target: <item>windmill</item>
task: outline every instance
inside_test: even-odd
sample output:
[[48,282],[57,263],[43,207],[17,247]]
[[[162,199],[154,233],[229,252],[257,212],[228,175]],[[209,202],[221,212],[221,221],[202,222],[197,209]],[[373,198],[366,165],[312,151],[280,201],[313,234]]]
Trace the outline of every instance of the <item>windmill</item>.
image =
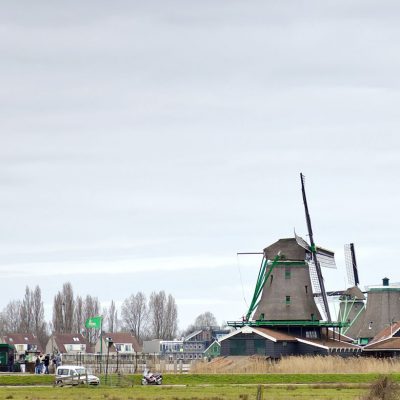
[[354,243],[344,245],[345,262],[346,266],[348,282],[350,287],[341,294],[340,299],[340,306],[338,320],[343,323],[347,323],[347,326],[344,325],[341,329],[341,333],[354,338],[357,336],[363,322],[363,318],[365,311],[365,296],[358,286],[359,284],[359,277],[354,245]]
[[322,317],[316,303],[318,303],[328,322],[332,322],[321,270],[321,266],[332,268],[336,268],[333,252],[316,246],[314,242],[310,216],[308,209],[304,186],[304,176],[301,174],[303,200],[305,208],[307,225],[310,239],[310,244],[295,233],[295,238],[281,239],[264,249],[262,260],[253,297],[246,316],[246,321],[250,321],[251,315],[255,321],[321,321]]

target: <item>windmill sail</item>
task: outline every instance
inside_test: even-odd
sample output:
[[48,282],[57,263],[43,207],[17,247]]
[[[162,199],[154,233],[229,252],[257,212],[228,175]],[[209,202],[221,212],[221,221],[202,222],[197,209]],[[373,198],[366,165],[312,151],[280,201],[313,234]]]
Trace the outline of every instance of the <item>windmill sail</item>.
[[314,241],[310,215],[309,214],[304,184],[304,174],[300,173],[301,180],[303,201],[304,205],[307,225],[310,241],[310,250],[312,255],[312,259],[314,263],[318,282],[321,290],[320,291],[322,298],[328,322],[331,322],[331,317],[328,304],[327,295],[325,289],[324,282],[321,269],[321,265],[318,259],[318,253]]
[[331,251],[317,246],[316,250],[319,262],[321,267],[336,269],[337,268],[334,257],[334,253]]
[[345,261],[347,273],[348,281],[350,286],[358,286],[359,282],[359,279],[357,266],[355,254],[354,246],[355,245],[352,243],[344,245]]
[[[334,252],[317,246],[316,251],[321,268],[322,267],[328,268],[337,269],[337,268],[334,257]],[[310,253],[311,253],[311,248],[309,244],[301,237],[294,232],[297,244],[302,247]]]
[[322,294],[322,290],[319,281],[316,266],[313,260],[308,261],[308,262],[310,278],[315,301],[322,311],[326,319],[328,315],[323,299]]
[[306,250],[310,252],[310,247],[308,243],[301,237],[296,234],[296,232],[294,232],[296,241],[298,245],[302,247]]

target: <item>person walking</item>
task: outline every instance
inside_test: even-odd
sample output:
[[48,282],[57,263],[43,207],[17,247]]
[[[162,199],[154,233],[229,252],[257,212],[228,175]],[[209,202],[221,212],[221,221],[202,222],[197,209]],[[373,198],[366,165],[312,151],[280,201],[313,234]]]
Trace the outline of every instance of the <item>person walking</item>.
[[35,362],[35,374],[40,374],[40,360],[39,356],[37,356]]
[[50,355],[49,354],[46,354],[45,358],[44,356],[44,374],[49,374]]

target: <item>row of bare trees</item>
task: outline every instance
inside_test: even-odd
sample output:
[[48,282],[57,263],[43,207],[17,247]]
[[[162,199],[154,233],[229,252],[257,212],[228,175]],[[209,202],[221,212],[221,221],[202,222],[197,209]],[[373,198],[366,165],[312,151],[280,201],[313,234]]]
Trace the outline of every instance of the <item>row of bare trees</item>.
[[108,307],[102,309],[99,299],[90,295],[82,296],[75,296],[71,282],[66,282],[54,297],[51,323],[45,321],[44,308],[39,285],[32,289],[27,286],[25,290],[25,295],[22,301],[16,300],[10,301],[0,313],[0,334],[13,333],[32,333],[36,335],[43,346],[46,342],[50,332],[61,333],[82,333],[90,343],[95,343],[100,331],[85,328],[85,322],[88,318],[103,315],[103,331],[113,332],[128,331],[135,335],[140,342],[146,339],[158,338],[173,339],[177,333],[178,315],[177,306],[174,298],[171,294],[167,294],[163,291],[151,293],[148,300],[142,291],[131,295],[123,301],[120,311],[121,319],[114,299]]
[[41,289],[37,285],[33,290],[27,286],[25,290],[24,298],[22,300],[14,300],[10,301],[2,312],[0,312],[0,334],[11,333],[33,333],[41,343],[46,343],[48,336],[48,325],[45,320],[43,303],[41,295]]
[[170,294],[167,296],[163,290],[157,293],[152,291],[148,303],[145,295],[141,292],[133,294],[124,300],[121,308],[122,324],[124,328],[132,332],[141,341],[146,338],[155,338],[172,339],[176,336],[178,327],[178,315],[176,303],[174,297]]

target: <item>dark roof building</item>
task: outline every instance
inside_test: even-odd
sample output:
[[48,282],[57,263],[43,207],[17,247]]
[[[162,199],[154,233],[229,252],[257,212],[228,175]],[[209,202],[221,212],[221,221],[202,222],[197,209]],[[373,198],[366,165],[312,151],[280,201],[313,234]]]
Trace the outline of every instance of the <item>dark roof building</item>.
[[361,347],[348,342],[339,340],[339,336],[333,337],[332,333],[327,336],[324,334],[319,337],[311,337],[315,335],[307,335],[310,337],[299,337],[295,335],[282,332],[274,329],[247,326],[235,331],[220,340],[222,356],[235,355],[261,355],[276,359],[286,356],[293,355],[331,355],[350,356],[361,353]]

